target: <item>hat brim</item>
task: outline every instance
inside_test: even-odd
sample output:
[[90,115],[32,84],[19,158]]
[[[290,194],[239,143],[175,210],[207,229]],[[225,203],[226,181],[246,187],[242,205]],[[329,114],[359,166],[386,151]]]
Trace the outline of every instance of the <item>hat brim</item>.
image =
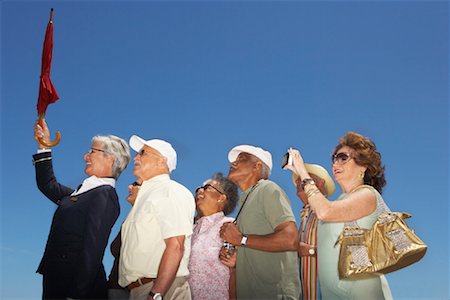
[[[308,173],[313,174],[325,180],[325,185],[326,189],[327,197],[331,196],[334,193],[335,189],[335,184],[333,180],[329,174],[326,169],[319,165],[313,164],[306,164],[305,162],[305,167]],[[297,174],[293,173],[292,174],[292,180],[294,185],[296,186],[296,182],[299,176]]]
[[230,163],[234,162],[238,157],[240,153],[245,152],[243,153],[248,153],[256,157],[269,167],[270,171],[272,170],[272,158],[270,152],[267,151],[259,147],[257,147],[249,145],[239,145],[230,150],[228,154],[228,159]]
[[136,135],[132,135],[129,141],[130,148],[131,147],[134,151],[139,152],[145,144],[146,141],[138,136]]

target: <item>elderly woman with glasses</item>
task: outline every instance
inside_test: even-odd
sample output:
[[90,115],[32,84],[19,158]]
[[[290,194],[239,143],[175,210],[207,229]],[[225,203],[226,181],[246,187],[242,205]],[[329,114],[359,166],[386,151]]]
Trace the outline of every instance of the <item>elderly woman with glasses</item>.
[[51,151],[43,146],[39,140],[46,142],[50,141],[48,128],[44,120],[42,126],[36,123],[34,129],[34,137],[38,145],[38,153],[33,156],[38,187],[43,194],[57,205],[53,218],[44,254],[37,272],[43,275],[43,299],[107,299],[107,293],[106,277],[102,260],[111,230],[119,214],[119,203],[115,188],[116,181],[130,160],[130,151],[126,142],[122,139],[115,136],[93,136],[91,147],[84,156],[86,164],[84,172],[89,177],[75,190],[59,183],[54,175]]
[[232,212],[236,206],[238,198],[237,186],[232,182],[220,173],[217,173],[201,187],[197,188],[195,196],[197,215],[193,230],[189,268],[190,275],[189,280],[193,299],[229,299],[230,268],[219,261],[219,252],[225,242],[219,237],[219,231],[223,223],[233,221],[233,219],[225,216]]
[[342,231],[345,224],[356,221],[357,225],[363,228],[370,229],[381,213],[387,207],[381,196],[382,190],[386,183],[380,154],[375,145],[370,139],[354,132],[349,132],[341,138],[332,155],[332,172],[343,193],[336,201],[331,202],[320,192],[306,170],[303,159],[298,150],[290,149],[289,152],[293,158],[293,166],[287,166],[302,179],[302,185],[308,198],[309,203],[319,219],[317,251],[319,266],[319,281],[323,299],[388,299],[392,298],[386,279],[382,276],[357,280],[340,280],[338,273],[338,263],[340,247],[335,247],[335,243]]

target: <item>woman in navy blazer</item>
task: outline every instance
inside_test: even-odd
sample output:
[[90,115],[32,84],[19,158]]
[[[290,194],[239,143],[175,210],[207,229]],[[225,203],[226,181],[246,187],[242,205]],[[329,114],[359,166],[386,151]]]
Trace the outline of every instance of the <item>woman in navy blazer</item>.
[[38,144],[38,153],[33,156],[36,173],[37,184],[40,191],[58,206],[54,214],[44,254],[37,272],[43,275],[43,299],[107,299],[106,276],[102,260],[111,230],[120,212],[118,197],[115,190],[115,182],[130,161],[130,153],[128,145],[124,140],[112,135],[93,137],[91,147],[84,157],[86,162],[85,171],[88,178],[75,190],[58,183],[53,171],[51,151],[40,144],[39,139],[50,142],[48,126],[44,122],[42,127],[36,123],[34,137]]

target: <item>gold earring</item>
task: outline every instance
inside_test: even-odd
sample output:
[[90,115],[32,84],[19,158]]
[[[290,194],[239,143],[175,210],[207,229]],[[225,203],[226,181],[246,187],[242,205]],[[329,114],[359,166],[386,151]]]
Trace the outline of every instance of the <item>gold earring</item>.
[[361,178],[359,179],[364,179],[365,173],[365,171],[361,171],[359,177]]

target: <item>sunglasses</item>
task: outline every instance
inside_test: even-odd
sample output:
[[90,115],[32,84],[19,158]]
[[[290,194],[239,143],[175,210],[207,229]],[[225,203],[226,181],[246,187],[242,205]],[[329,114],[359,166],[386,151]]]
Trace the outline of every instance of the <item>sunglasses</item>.
[[225,193],[221,191],[217,188],[210,184],[205,184],[205,185],[198,187],[195,191],[196,194],[200,189],[203,189],[205,191],[210,188],[216,191],[220,194],[225,194]]
[[134,182],[130,185],[135,186],[141,187],[140,186],[142,185],[136,181]]
[[88,150],[88,154],[92,154],[97,152],[101,152],[106,153],[106,151],[101,149],[95,148],[91,148]]
[[333,164],[336,163],[340,165],[345,164],[353,158],[349,153],[341,152],[342,153],[338,153],[331,156],[331,159]]
[[136,153],[141,156],[149,154],[157,157],[161,157],[161,155],[156,154],[149,151],[144,150],[146,149],[142,149]]

